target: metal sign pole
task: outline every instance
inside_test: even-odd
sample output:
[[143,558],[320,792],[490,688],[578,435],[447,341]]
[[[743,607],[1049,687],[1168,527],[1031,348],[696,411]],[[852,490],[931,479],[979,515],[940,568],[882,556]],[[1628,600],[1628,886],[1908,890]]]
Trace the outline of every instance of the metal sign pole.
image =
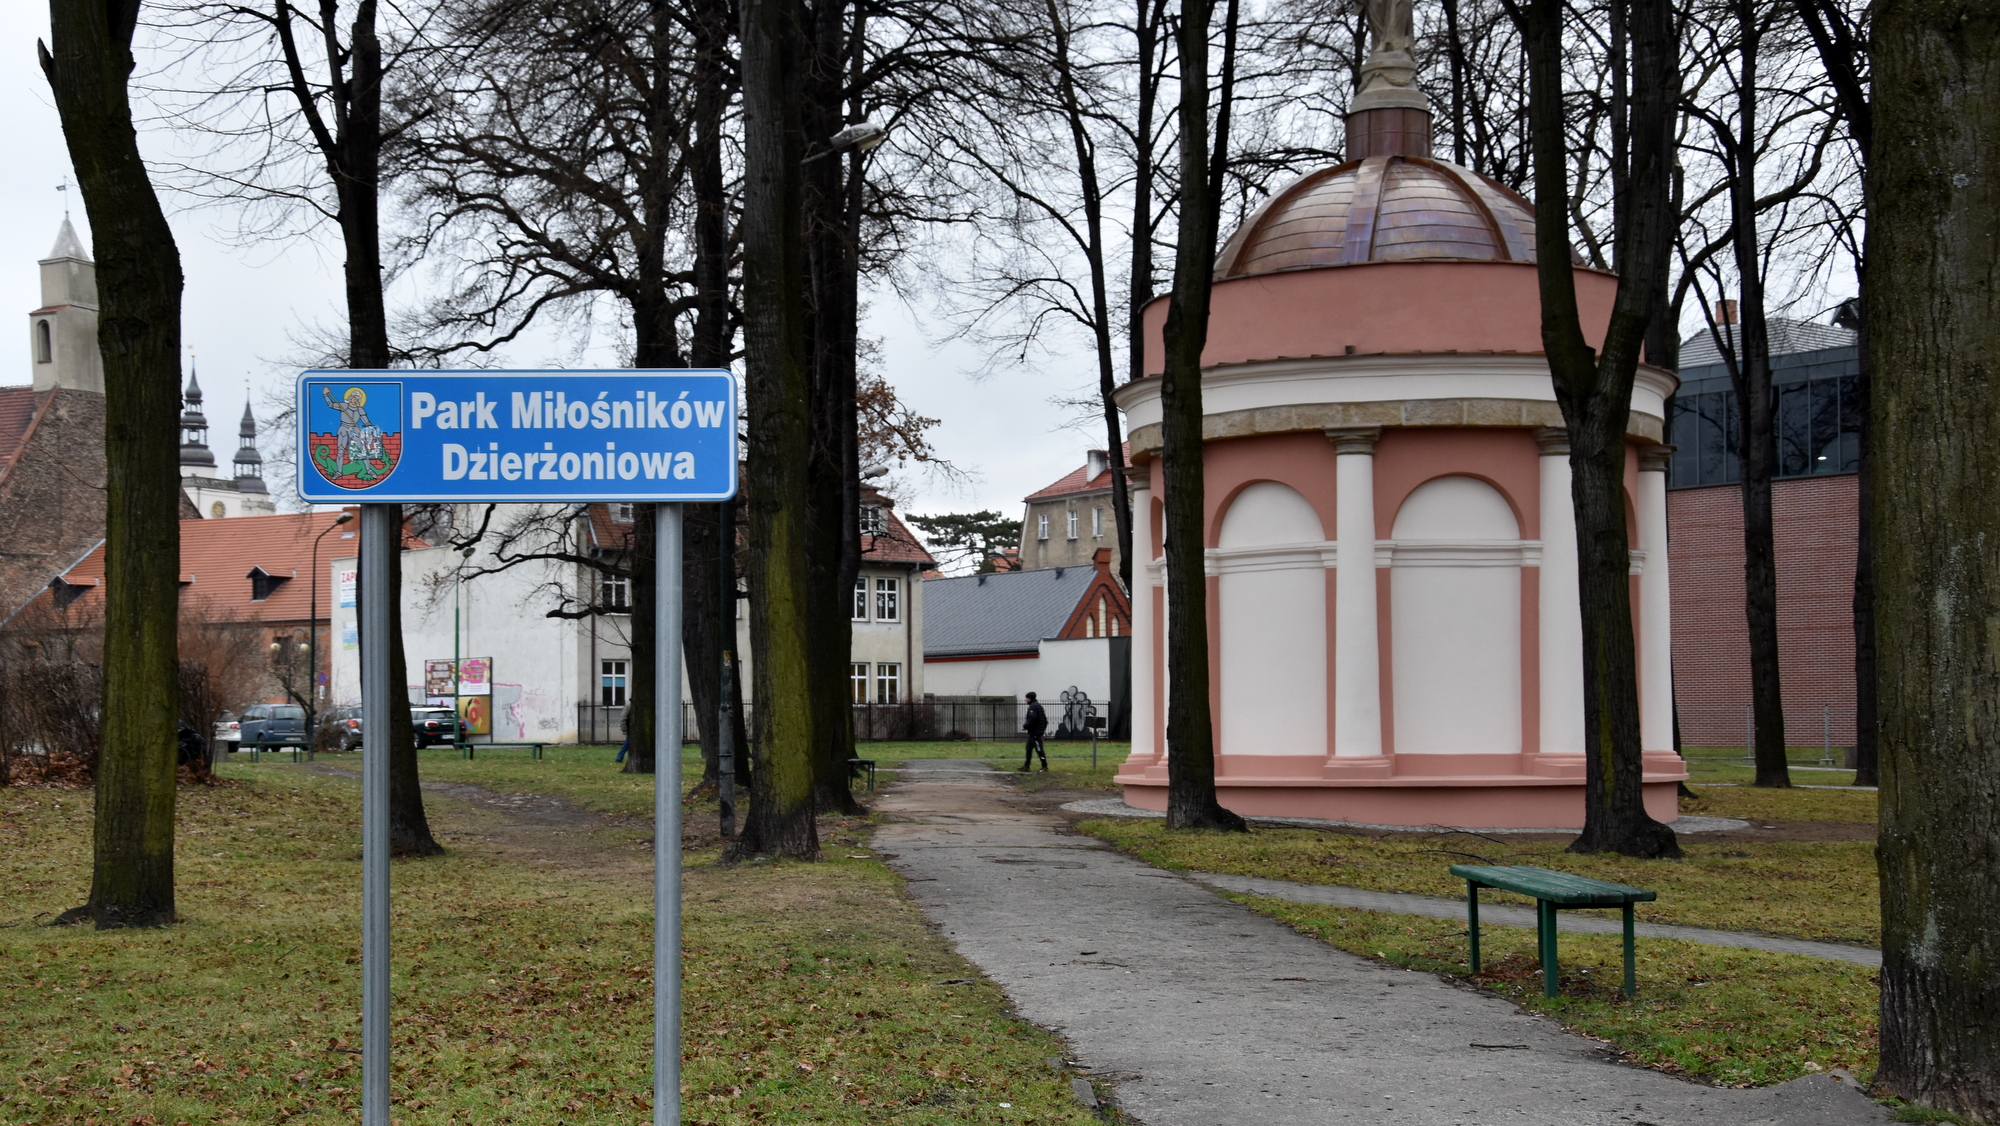
[[656,505],[655,568],[655,840],[654,1063],[653,1126],[679,1126],[681,1051],[681,788],[680,767],[682,736],[682,510],[679,504]]
[[363,1126],[390,1126],[390,810],[390,745],[393,709],[403,689],[391,681],[391,647],[402,642],[389,631],[397,593],[391,581],[400,544],[400,505],[366,504],[361,506],[360,653],[363,705],[363,923],[362,966],[363,1050],[362,1054]]
[[[537,371],[302,371],[296,386],[299,491],[310,503],[361,504],[359,611],[363,716],[363,1126],[390,1126],[390,738],[400,709],[408,709],[407,687],[391,679],[392,656],[404,639],[390,630],[400,594],[393,580],[402,538],[400,506],[403,502],[516,503],[632,502],[657,505],[655,707],[655,1124],[680,1123],[680,906],[683,502],[727,502],[737,493],[737,385],[728,370]],[[455,604],[453,698],[461,697],[458,611]]]

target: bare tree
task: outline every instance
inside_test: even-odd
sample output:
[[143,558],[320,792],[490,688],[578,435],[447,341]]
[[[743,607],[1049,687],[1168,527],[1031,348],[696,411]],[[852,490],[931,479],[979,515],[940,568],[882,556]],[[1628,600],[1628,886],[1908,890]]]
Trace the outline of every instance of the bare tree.
[[[1857,335],[1858,368],[1856,377],[1861,425],[1857,463],[1857,554],[1852,605],[1855,655],[1856,707],[1855,727],[1856,785],[1879,784],[1878,728],[1879,723],[1874,574],[1871,351],[1864,301],[1858,299],[1843,308],[1845,322]],[[1873,143],[1872,115],[1866,82],[1868,63],[1865,12],[1855,13],[1841,0],[1794,0],[1794,6],[1813,44],[1835,94],[1840,117],[1863,162]],[[1855,253],[1856,292],[1866,294],[1865,258]]]
[[[190,102],[181,112],[183,120],[219,138],[210,168],[184,170],[189,176],[216,187],[195,189],[235,202],[251,201],[271,209],[265,234],[295,233],[300,223],[331,222],[340,233],[347,324],[339,362],[355,370],[384,370],[403,357],[391,349],[384,291],[381,202],[385,163],[421,114],[385,113],[384,79],[401,65],[415,65],[429,47],[424,30],[404,9],[391,7],[398,37],[385,48],[380,0],[358,0],[344,11],[337,0],[325,0],[313,11],[302,11],[287,0],[269,0],[269,7],[226,0],[193,0],[170,17],[167,27],[186,47],[185,67],[199,75],[195,88],[176,92]],[[396,854],[425,856],[443,853],[428,825],[420,788],[414,734],[407,708],[398,708],[389,717],[391,847]],[[390,675],[396,686],[409,683],[403,646],[390,643]],[[394,554],[388,589],[401,589],[400,550]],[[390,635],[401,637],[400,602],[389,609]]]
[[1585,729],[1591,734],[1586,763],[1585,830],[1570,847],[1579,852],[1613,851],[1640,858],[1681,855],[1673,830],[1649,817],[1643,804],[1635,642],[1631,613],[1623,480],[1631,394],[1642,343],[1671,246],[1671,125],[1678,86],[1671,7],[1665,0],[1631,0],[1623,6],[1628,62],[1614,72],[1630,84],[1613,83],[1610,113],[1623,122],[1610,170],[1615,182],[1614,253],[1620,280],[1602,347],[1594,350],[1585,342],[1568,245],[1570,168],[1563,109],[1564,8],[1559,0],[1529,0],[1518,12],[1529,60],[1537,250],[1544,344],[1569,436],[1584,638]]
[[1177,688],[1168,703],[1169,782],[1167,819],[1169,827],[1248,830],[1242,818],[1219,805],[1215,786],[1215,755],[1208,686],[1210,682],[1205,553],[1203,417],[1201,383],[1218,220],[1221,171],[1225,164],[1237,3],[1229,0],[1223,81],[1213,150],[1211,154],[1207,68],[1212,10],[1211,0],[1183,0],[1178,28],[1180,161],[1180,217],[1173,284],[1164,328],[1162,410],[1163,457],[1165,462],[1165,548],[1168,570],[1169,633],[1167,651],[1170,676]]
[[179,492],[175,432],[180,403],[179,365],[182,276],[177,248],[139,151],[128,89],[139,0],[51,0],[51,47],[38,44],[42,69],[51,85],[93,234],[101,308],[99,340],[106,386],[106,621],[102,741],[97,769],[92,883],[87,904],[63,914],[64,922],[93,921],[99,928],[164,925],[174,921],[174,796],[177,738],[176,602],[179,586]]
[[812,374],[806,339],[801,159],[805,148],[799,109],[799,70],[805,61],[804,12],[797,0],[742,0],[740,33],[745,165],[743,208],[744,303],[750,449],[748,458],[749,560],[755,693],[759,719],[749,815],[729,855],[779,854],[811,858],[818,854],[812,757],[815,744],[811,700],[806,549],[809,542],[807,468],[812,436],[810,412]]

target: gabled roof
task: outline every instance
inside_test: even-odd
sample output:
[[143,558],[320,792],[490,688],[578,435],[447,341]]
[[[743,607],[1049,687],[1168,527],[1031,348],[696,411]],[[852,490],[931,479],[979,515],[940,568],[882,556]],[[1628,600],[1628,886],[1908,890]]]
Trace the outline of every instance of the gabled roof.
[[926,658],[1036,652],[1041,640],[1058,636],[1099,573],[1095,566],[1085,565],[926,580],[924,587],[924,652]]
[[[1023,500],[1031,502],[1065,495],[1110,490],[1112,486],[1112,471],[1109,467],[1092,478],[1086,479],[1088,467],[1087,462],[1050,485],[1027,496]],[[1121,463],[1130,465],[1129,441],[1121,445]]]
[[[334,525],[341,512],[324,511],[216,519],[185,519],[180,522],[182,597],[200,600],[208,614],[220,619],[275,622],[307,620],[311,608],[314,539]],[[105,546],[101,543],[58,578],[64,584],[91,588],[79,600],[102,599],[105,575]],[[317,564],[324,569],[335,559],[356,555],[358,519],[320,539]],[[284,580],[261,601],[253,600],[252,571]],[[317,614],[326,618],[333,593],[323,573],[317,584]],[[424,547],[423,541],[406,536],[405,547]]]
[[929,566],[935,564],[935,559],[897,516],[890,501],[872,490],[864,490],[862,501],[864,505],[875,505],[882,508],[886,523],[886,533],[882,535],[862,534],[860,553],[862,564],[900,563]]

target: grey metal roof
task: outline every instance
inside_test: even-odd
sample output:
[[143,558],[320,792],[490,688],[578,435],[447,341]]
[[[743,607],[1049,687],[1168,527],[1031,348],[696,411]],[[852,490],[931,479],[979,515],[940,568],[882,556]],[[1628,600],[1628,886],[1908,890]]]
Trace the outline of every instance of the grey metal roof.
[[[1767,320],[1769,351],[1773,357],[1850,346],[1856,344],[1856,333],[1846,328],[1814,322],[1772,317]],[[1724,363],[1713,333],[1703,328],[1682,341],[1679,360],[1683,373],[1690,368]],[[1739,325],[1717,326],[1734,344]]]
[[925,658],[1035,652],[1040,640],[1057,635],[1097,573],[1092,565],[1084,565],[926,580],[923,588],[924,648]]

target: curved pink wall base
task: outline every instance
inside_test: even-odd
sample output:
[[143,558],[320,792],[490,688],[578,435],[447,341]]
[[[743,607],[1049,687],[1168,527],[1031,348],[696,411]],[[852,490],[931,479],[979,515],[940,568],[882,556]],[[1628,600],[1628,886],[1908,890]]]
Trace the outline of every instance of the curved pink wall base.
[[[1219,756],[1216,788],[1222,805],[1238,813],[1251,816],[1304,817],[1388,825],[1574,829],[1583,826],[1583,755],[1497,755],[1388,755],[1361,761],[1336,762],[1314,756]],[[1670,752],[1645,753],[1644,800],[1648,813],[1669,824],[1678,818],[1677,784],[1688,776],[1679,757]],[[1116,775],[1132,808],[1165,811],[1167,766],[1154,756],[1134,754]]]

